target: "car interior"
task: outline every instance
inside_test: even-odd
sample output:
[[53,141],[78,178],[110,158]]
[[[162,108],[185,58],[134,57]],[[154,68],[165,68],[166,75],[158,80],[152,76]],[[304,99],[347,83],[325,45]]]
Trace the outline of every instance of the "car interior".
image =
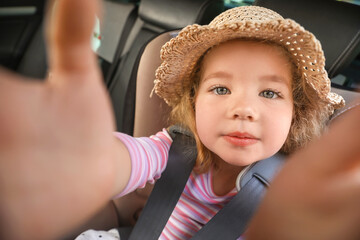
[[[100,27],[101,45],[96,52],[100,68],[113,105],[118,131],[135,136],[148,136],[168,126],[167,118],[170,108],[156,94],[152,94],[154,74],[161,61],[159,53],[161,46],[175,36],[181,28],[193,23],[207,24],[218,14],[231,7],[243,5],[256,5],[275,10],[285,18],[294,19],[311,32],[320,40],[326,57],[326,69],[332,81],[333,91],[343,96],[346,102],[346,107],[335,111],[329,122],[335,121],[348,111],[360,105],[360,5],[358,1],[312,0],[257,0],[253,1],[217,0],[103,0],[103,14]],[[37,81],[46,77],[48,73],[44,32],[46,5],[46,0],[6,0],[0,2],[0,28],[2,32],[0,40],[0,64],[18,73],[28,76]],[[134,226],[154,185],[149,184],[145,187],[118,199],[112,199],[97,215],[65,238],[72,239],[81,232],[89,228],[105,230],[115,227],[130,227]]]

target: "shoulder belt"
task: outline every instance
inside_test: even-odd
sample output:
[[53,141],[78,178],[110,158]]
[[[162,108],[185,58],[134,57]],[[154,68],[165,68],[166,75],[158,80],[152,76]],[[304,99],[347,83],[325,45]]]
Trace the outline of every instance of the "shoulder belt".
[[[141,239],[150,239],[157,240],[161,234],[179,199],[185,187],[186,183],[195,164],[196,157],[197,153],[195,147],[194,140],[190,134],[180,128],[170,128],[170,134],[173,138],[173,142],[170,149],[168,164],[160,179],[156,183],[152,192],[136,224],[129,237],[130,240]],[[241,236],[244,232],[249,221],[253,215],[273,177],[283,164],[284,160],[284,155],[277,154],[269,158],[252,164],[238,180],[238,184],[240,189],[236,196],[228,203],[201,229],[194,235],[192,239],[235,239]]]

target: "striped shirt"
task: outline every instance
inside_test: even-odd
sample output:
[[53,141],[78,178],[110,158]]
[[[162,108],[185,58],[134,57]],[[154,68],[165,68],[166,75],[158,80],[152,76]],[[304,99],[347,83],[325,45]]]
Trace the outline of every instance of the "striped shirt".
[[[223,196],[218,196],[213,192],[212,181],[212,171],[202,174],[196,174],[193,170],[187,182],[184,190],[159,239],[189,239],[204,225],[229,201],[236,195],[236,189]],[[140,187],[144,187],[147,182],[153,182],[160,177],[166,166],[168,158],[168,154],[172,141],[167,131],[163,129],[164,130],[151,137],[134,138],[121,133],[114,133],[125,145],[129,151],[132,163],[132,172],[128,183],[123,192],[118,195],[118,197],[125,195]]]

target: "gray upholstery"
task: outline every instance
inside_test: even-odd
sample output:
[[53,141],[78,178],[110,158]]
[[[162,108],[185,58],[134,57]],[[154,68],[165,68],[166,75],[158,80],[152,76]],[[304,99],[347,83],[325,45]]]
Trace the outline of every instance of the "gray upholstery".
[[[128,36],[122,36],[125,25],[129,16],[132,11],[137,11],[136,7],[139,0],[119,0],[115,1],[107,0],[103,0],[103,18],[101,21],[101,38],[102,36],[101,45],[97,51],[101,64],[103,60],[110,64],[111,64],[118,46],[120,38],[121,38],[127,42]],[[36,32],[28,46],[22,58],[16,71],[27,76],[35,78],[45,78],[47,71],[47,60],[43,29],[42,24]],[[103,71],[106,69],[101,66]],[[120,53],[124,55],[124,52]]]
[[137,5],[133,3],[122,3],[110,1],[107,0],[103,2],[103,18],[101,24],[101,37],[102,35],[101,45],[97,51],[98,56],[102,58],[111,63],[112,63],[120,38],[122,31],[123,33],[124,26],[129,15],[134,9]]
[[336,93],[337,93],[344,97],[346,104],[344,108],[338,109],[336,110],[331,118],[331,123],[341,119],[344,114],[350,111],[354,108],[356,107],[360,107],[360,92],[351,91],[346,89],[336,88],[333,87],[332,90],[333,91]]
[[142,20],[165,29],[174,29],[181,28],[187,25],[195,23],[206,24],[210,22],[213,18],[219,14],[219,9],[223,9],[224,3],[221,1],[214,1],[194,0],[190,1],[176,0],[142,0],[139,11],[139,15]]
[[43,29],[43,25],[42,23],[35,33],[31,41],[20,62],[16,71],[19,73],[31,78],[42,79],[46,77],[48,66],[47,61],[47,57]]

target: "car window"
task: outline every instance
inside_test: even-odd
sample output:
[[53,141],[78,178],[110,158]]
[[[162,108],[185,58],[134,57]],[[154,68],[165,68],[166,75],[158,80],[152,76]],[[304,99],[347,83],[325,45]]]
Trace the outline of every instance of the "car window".
[[225,0],[224,3],[226,8],[231,8],[239,6],[250,5],[252,5],[254,2],[254,0]]

